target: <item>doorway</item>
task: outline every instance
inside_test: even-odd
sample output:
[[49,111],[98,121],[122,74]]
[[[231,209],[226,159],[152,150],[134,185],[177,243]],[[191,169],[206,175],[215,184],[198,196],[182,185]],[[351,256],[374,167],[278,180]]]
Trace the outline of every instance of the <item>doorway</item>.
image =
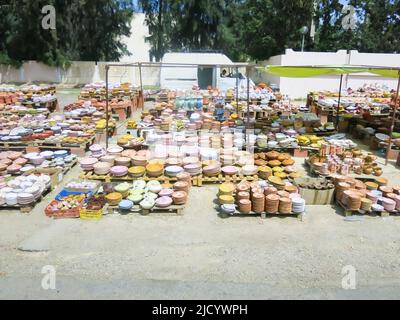
[[209,68],[199,67],[198,70],[198,84],[201,90],[202,89],[207,89],[208,86],[213,86],[214,83],[213,78],[213,68]]

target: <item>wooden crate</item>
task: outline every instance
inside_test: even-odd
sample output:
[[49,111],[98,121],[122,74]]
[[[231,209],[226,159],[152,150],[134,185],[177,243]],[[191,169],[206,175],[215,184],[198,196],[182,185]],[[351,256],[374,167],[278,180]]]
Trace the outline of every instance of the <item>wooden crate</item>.
[[208,177],[201,174],[197,176],[194,176],[192,180],[192,185],[200,187],[204,184],[221,184],[227,182],[240,183],[238,182],[245,181],[257,181],[261,179],[256,175],[249,176],[239,175],[228,176],[228,175],[225,176],[221,174],[217,175],[219,176],[212,177]]
[[379,212],[374,211],[352,210],[347,209],[347,207],[340,201],[336,200],[337,205],[342,209],[345,216],[348,217],[348,216],[361,215],[376,216],[387,217],[391,215],[399,215],[400,213],[399,211],[389,212],[385,211]]
[[51,184],[37,200],[30,204],[23,205],[17,204],[13,206],[10,206],[6,204],[2,205],[0,205],[0,210],[20,210],[21,213],[28,214],[34,209],[37,204],[43,200],[43,198],[53,190],[53,188],[52,184]]
[[152,180],[156,180],[160,182],[161,184],[168,183],[173,183],[177,181],[177,178],[175,177],[159,176],[161,177],[149,177],[145,176],[139,177],[133,177],[128,175],[121,177],[115,177],[109,174],[105,175],[98,175],[93,172],[94,171],[90,171],[88,172],[83,172],[80,176],[80,178],[84,179],[93,180],[98,180],[107,182],[118,181],[129,181],[129,182],[137,180],[143,180],[147,182]]
[[172,205],[166,208],[160,208],[154,207],[150,209],[144,209],[142,208],[138,205],[134,205],[134,207],[130,210],[126,212],[119,209],[118,206],[108,206],[106,210],[108,214],[112,214],[116,211],[122,214],[137,213],[142,214],[140,215],[160,214],[179,215],[177,216],[183,215],[183,210],[185,209],[185,205]]

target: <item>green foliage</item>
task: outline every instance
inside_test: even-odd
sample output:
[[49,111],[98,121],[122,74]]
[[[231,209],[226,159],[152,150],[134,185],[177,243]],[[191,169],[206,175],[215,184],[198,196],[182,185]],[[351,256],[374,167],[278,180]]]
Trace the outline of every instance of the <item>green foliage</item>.
[[233,59],[239,61],[250,60],[263,60],[275,55],[282,54],[286,48],[301,49],[302,35],[300,29],[304,26],[310,27],[313,18],[316,28],[315,40],[311,39],[310,35],[306,34],[306,50],[325,51],[336,51],[340,49],[357,50],[364,52],[400,52],[400,0],[352,0],[348,2],[356,8],[357,21],[355,30],[343,30],[342,20],[346,13],[342,13],[343,6],[339,0],[233,0],[140,0],[141,7],[146,15],[146,22],[150,30],[149,41],[156,59],[160,60],[165,52],[170,51],[208,49],[221,50]]
[[[67,1],[61,0],[11,0],[8,6],[0,6],[0,14],[4,18],[0,20],[0,62],[10,64],[17,65],[27,60],[37,60],[52,66],[67,66],[70,60],[98,61],[103,60],[116,61],[122,56],[129,53],[121,40],[121,36],[130,36],[130,25],[133,14],[133,2],[126,0],[71,0]],[[53,5],[56,10],[56,30],[43,30],[41,21],[44,16],[41,12],[42,7],[46,5]]]

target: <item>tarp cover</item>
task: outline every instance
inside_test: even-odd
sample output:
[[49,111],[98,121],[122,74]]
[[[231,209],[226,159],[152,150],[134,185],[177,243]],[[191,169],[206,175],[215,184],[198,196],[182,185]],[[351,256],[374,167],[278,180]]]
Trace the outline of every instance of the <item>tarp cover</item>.
[[335,65],[329,66],[276,66],[270,65],[268,66],[259,68],[266,72],[276,76],[297,78],[310,77],[320,76],[327,75],[336,75],[358,73],[370,73],[385,77],[397,78],[400,77],[400,69],[392,68],[379,67],[357,66],[346,65],[336,66]]

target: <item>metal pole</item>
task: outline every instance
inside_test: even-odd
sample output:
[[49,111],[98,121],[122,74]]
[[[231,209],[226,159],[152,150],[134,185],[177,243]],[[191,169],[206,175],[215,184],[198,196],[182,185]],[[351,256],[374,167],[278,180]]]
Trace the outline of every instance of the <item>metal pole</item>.
[[337,112],[336,117],[336,130],[338,130],[339,118],[339,114],[341,98],[341,94],[343,79],[343,74],[341,74],[340,81],[339,93],[337,109],[336,112]]
[[106,65],[106,79],[105,77],[106,85],[106,148],[108,148],[108,139],[109,121],[109,101],[108,84],[108,76],[109,66]]
[[140,84],[141,92],[143,92],[143,88],[142,75],[142,64],[140,63],[138,64],[139,70]]
[[239,114],[239,99],[238,95],[239,85],[239,71],[237,66],[236,68],[236,110],[237,108],[236,113]]
[[247,121],[246,128],[249,128],[250,116],[250,86],[250,82],[249,73],[250,75],[249,69],[250,68],[246,67],[247,86]]
[[303,34],[302,41],[302,45],[301,52],[305,51],[304,50],[305,35],[306,34]]
[[392,134],[394,130],[396,116],[397,110],[397,103],[399,98],[400,82],[400,72],[399,70],[399,75],[397,89],[395,98],[394,103],[393,112],[393,116],[392,123],[390,129],[388,146],[387,147],[386,154],[385,167],[388,163],[390,150],[391,150],[392,142]]

